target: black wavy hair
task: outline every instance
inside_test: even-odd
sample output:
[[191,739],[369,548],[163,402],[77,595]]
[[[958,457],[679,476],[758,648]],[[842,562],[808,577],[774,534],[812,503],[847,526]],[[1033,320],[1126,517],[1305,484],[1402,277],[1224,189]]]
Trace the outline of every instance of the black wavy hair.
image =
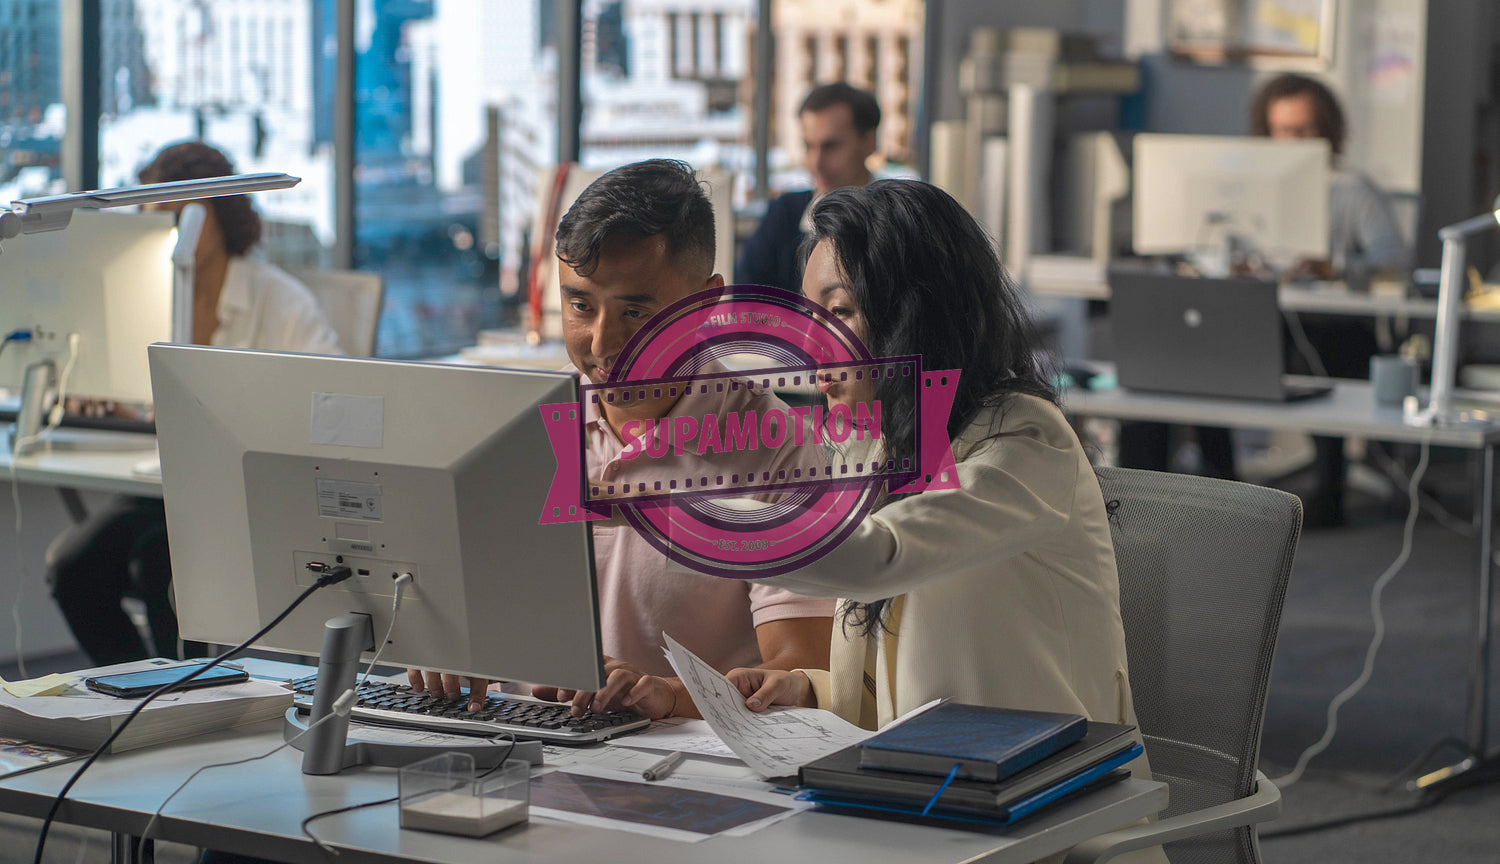
[[1338,99],[1328,87],[1317,80],[1301,75],[1286,73],[1269,80],[1257,91],[1250,108],[1251,135],[1264,137],[1270,135],[1268,113],[1270,104],[1277,100],[1305,95],[1311,97],[1314,107],[1314,117],[1319,136],[1327,140],[1334,155],[1341,155],[1346,134],[1346,121]]
[[[799,250],[804,266],[815,245],[827,239],[868,327],[867,346],[875,357],[921,354],[925,371],[960,369],[959,383],[947,429],[950,440],[974,422],[983,410],[1002,407],[1009,396],[1020,393],[1058,402],[1053,360],[1041,348],[1040,338],[1020,295],[1002,268],[987,234],[961,205],[939,187],[915,180],[880,180],[862,188],[848,187],[827,194],[812,208],[812,229]],[[910,384],[883,377],[875,391],[882,408],[882,435],[887,459],[916,462],[916,400]],[[846,603],[841,611],[842,622],[867,634],[882,626],[888,599],[869,604]],[[991,437],[998,436],[998,414],[991,426]]]
[[716,240],[713,209],[691,166],[679,160],[654,159],[626,165],[604,174],[584,189],[560,221],[555,236],[557,258],[586,278],[595,271],[604,243],[613,238],[637,239],[662,235],[673,258],[700,268],[705,279],[713,272]]
[[[222,152],[201,141],[188,141],[166,147],[138,173],[142,183],[159,183],[227,176],[237,173],[229,160]],[[205,199],[214,211],[223,236],[227,253],[232,256],[242,256],[262,238],[262,223],[248,196],[241,194]]]

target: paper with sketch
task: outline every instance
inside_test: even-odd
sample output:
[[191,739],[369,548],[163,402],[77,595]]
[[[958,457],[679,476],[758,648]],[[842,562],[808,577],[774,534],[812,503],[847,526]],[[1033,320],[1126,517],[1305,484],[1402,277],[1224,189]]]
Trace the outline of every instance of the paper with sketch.
[[795,775],[800,766],[863,740],[874,733],[853,725],[829,711],[809,708],[779,708],[756,714],[744,705],[744,697],[728,679],[667,635],[663,633],[668,649],[668,658],[706,721],[730,749],[761,776],[769,778]]
[[623,747],[652,750],[677,751],[738,761],[740,757],[724,743],[709,724],[702,720],[686,718],[668,718],[653,722],[648,730],[615,740],[614,744]]

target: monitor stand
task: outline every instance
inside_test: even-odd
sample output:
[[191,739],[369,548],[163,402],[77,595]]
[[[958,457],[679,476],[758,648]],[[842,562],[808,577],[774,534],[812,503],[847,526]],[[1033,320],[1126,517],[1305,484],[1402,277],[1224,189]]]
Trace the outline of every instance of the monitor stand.
[[512,750],[510,742],[493,743],[476,738],[474,744],[411,744],[369,740],[362,737],[358,729],[350,735],[348,716],[335,716],[300,738],[295,738],[330,712],[337,696],[354,687],[362,652],[375,649],[372,619],[368,614],[350,613],[326,621],[311,715],[304,720],[295,706],[287,711],[283,726],[284,739],[304,753],[302,769],[304,774],[321,775],[336,774],[345,768],[361,765],[401,767],[443,752],[460,752],[473,756],[475,768],[486,769],[496,767],[503,758],[522,759],[535,764],[542,764],[541,742],[517,742]]

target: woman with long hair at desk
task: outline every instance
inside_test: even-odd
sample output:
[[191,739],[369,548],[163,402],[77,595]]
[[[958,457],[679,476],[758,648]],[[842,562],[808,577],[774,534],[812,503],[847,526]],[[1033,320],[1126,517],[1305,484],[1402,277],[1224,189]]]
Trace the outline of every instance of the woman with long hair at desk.
[[[948,426],[961,487],[885,497],[847,539],[825,557],[804,569],[765,581],[808,595],[844,597],[835,620],[830,670],[737,669],[728,674],[755,711],[779,704],[825,707],[866,728],[876,728],[937,697],[1008,708],[1078,713],[1105,722],[1134,723],[1115,561],[1106,508],[1094,471],[1064,415],[1031,319],[981,227],[956,201],[933,185],[890,179],[830,193],[812,209],[813,230],[804,244],[803,293],[847,324],[877,358],[921,354],[924,370],[962,370]],[[897,379],[819,384],[830,404],[880,401],[883,433],[864,442],[883,451],[844,452],[833,458],[853,462],[916,459],[916,396]],[[1143,757],[1132,766],[1149,778]]]

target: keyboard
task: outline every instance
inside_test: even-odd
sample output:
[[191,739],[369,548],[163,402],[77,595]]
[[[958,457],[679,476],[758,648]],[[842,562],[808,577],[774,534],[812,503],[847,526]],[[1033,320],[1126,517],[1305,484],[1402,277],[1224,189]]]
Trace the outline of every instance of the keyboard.
[[[578,717],[572,717],[570,704],[540,702],[499,693],[487,693],[483,710],[473,713],[467,712],[468,696],[464,694],[453,700],[423,692],[413,692],[409,685],[370,680],[356,688],[358,699],[351,713],[352,718],[368,723],[428,729],[437,732],[491,737],[511,733],[519,740],[535,740],[558,743],[584,744],[598,742],[647,727],[651,720],[634,714],[616,711],[590,712]],[[306,710],[311,710],[316,675],[292,681],[295,705]]]

